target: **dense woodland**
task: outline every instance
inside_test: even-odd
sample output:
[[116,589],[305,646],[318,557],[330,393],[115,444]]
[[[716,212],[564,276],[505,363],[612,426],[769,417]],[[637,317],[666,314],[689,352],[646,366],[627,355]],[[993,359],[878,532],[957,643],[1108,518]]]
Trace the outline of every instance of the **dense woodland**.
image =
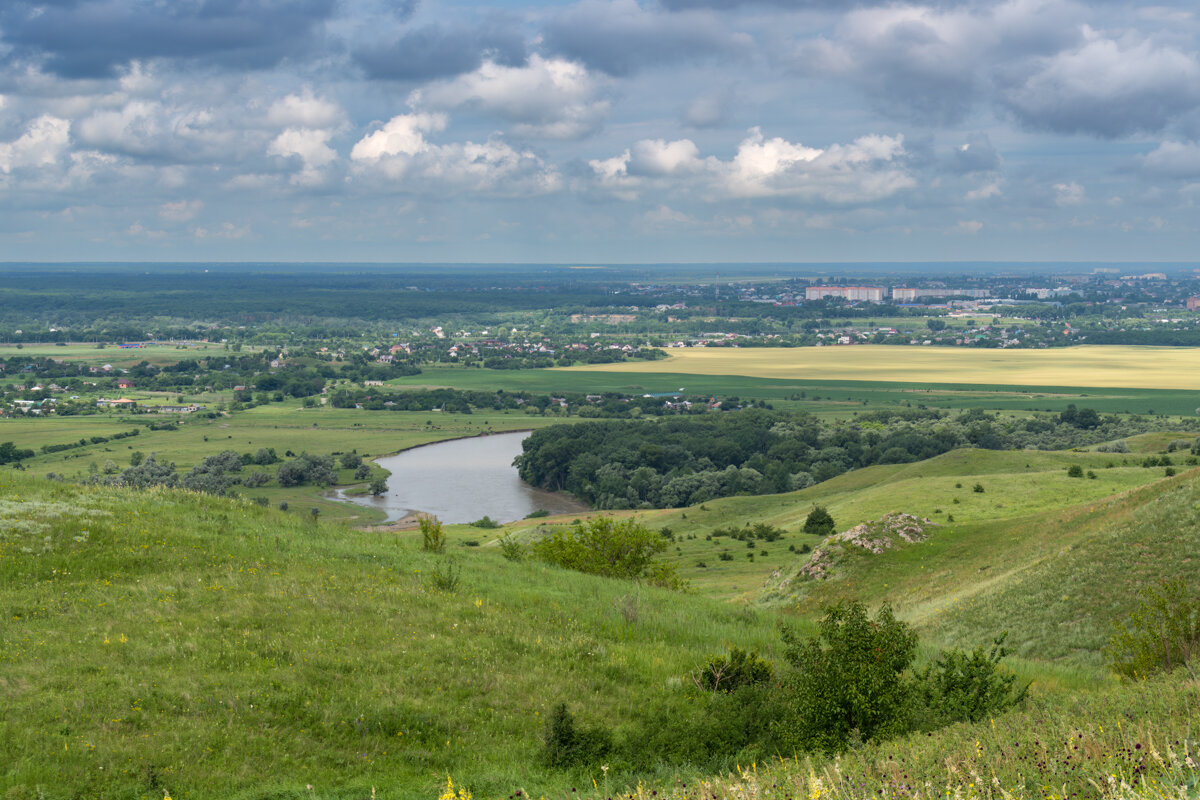
[[682,507],[729,495],[774,493],[799,489],[863,466],[916,462],[965,446],[999,450],[1028,448],[1053,450],[1104,442],[1164,427],[1163,420],[1138,417],[1099,416],[1094,410],[1071,407],[1060,414],[1020,419],[1001,417],[976,410],[952,416],[942,411],[920,409],[863,413],[848,421],[827,422],[806,413],[782,413],[754,408],[732,414],[677,417],[654,421],[609,421],[550,426],[528,436],[516,461],[522,479],[546,489],[567,491],[595,507],[608,509]]

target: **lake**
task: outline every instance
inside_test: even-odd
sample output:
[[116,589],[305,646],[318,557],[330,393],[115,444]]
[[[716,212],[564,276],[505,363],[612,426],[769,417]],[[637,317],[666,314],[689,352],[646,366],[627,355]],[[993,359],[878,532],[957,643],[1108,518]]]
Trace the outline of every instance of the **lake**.
[[390,471],[387,494],[380,497],[348,497],[338,493],[339,499],[386,511],[389,523],[416,512],[433,514],[446,523],[466,523],[488,516],[499,523],[515,521],[543,508],[553,514],[587,511],[586,506],[565,495],[536,488],[521,480],[512,462],[522,451],[521,443],[531,432],[522,431],[451,440],[413,448],[392,456],[376,459],[376,463]]

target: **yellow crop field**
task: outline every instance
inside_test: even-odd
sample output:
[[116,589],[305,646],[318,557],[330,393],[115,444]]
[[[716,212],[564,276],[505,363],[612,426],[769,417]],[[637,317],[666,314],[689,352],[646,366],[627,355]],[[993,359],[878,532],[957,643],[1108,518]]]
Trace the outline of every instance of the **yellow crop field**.
[[672,349],[666,361],[618,363],[565,368],[571,370],[742,376],[794,380],[844,380],[1067,387],[1120,387],[1154,389],[1200,389],[1200,348],[1116,346],[1086,346],[1038,350],[1015,350],[873,345],[788,348],[698,348]]

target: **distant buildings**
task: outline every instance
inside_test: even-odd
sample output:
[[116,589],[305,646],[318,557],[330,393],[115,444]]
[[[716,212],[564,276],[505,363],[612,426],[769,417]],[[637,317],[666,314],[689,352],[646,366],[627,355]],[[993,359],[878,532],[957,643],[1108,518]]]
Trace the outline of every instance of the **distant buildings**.
[[853,302],[869,302],[880,303],[883,299],[884,289],[880,287],[852,286],[808,286],[805,291],[805,299],[809,301],[833,297],[837,297]]
[[1195,310],[1200,309],[1200,296],[1195,296],[1187,298],[1186,302],[1186,306],[1188,310]]

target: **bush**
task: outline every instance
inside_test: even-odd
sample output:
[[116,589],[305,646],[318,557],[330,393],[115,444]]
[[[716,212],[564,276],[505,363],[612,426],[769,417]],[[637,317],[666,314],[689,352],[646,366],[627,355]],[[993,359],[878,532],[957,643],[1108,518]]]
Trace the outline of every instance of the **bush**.
[[978,493],[984,493],[985,489],[981,483],[976,483],[973,488],[973,492]]
[[827,609],[816,637],[801,640],[791,629],[784,628],[785,657],[792,670],[784,678],[780,702],[787,708],[775,728],[783,752],[820,750],[833,753],[846,748],[853,741],[881,739],[905,730],[910,687],[903,674],[914,658],[918,638],[909,626],[895,618],[889,605],[884,605],[872,620],[861,602],[842,602]]
[[807,516],[803,529],[805,533],[814,535],[825,536],[833,534],[835,530],[835,522],[825,507],[821,506],[815,506]]
[[1114,632],[1104,652],[1110,668],[1119,675],[1133,679],[1143,678],[1156,672],[1168,671],[1200,656],[1200,598],[1179,579],[1143,590],[1141,603],[1126,620],[1115,622]]
[[596,517],[584,522],[576,522],[571,528],[555,530],[532,545],[531,549],[535,557],[545,562],[591,574],[628,579],[644,578],[657,585],[679,588],[683,583],[675,576],[673,565],[653,563],[653,558],[667,548],[666,541],[636,519],[619,520],[609,517]]
[[769,683],[774,675],[774,666],[754,652],[748,653],[733,646],[726,655],[711,656],[699,669],[693,671],[689,677],[696,687],[705,691],[731,693],[743,687]]
[[424,516],[419,519],[419,528],[422,538],[422,550],[427,552],[440,553],[445,550],[446,538],[442,524],[436,517]]
[[524,549],[521,543],[508,533],[498,540],[502,556],[507,560],[512,561],[519,561],[523,559],[524,555]]
[[460,583],[461,569],[460,565],[453,558],[443,561],[437,561],[429,573],[430,582],[436,590],[447,592],[454,592]]
[[525,519],[529,519],[540,518],[549,516],[549,512],[545,509],[538,509],[526,515]]
[[914,676],[914,698],[917,705],[918,727],[929,730],[956,722],[977,722],[999,713],[1021,701],[1027,696],[1029,685],[1016,689],[1016,676],[1000,667],[999,663],[1008,651],[1002,646],[1007,634],[1003,634],[995,640],[990,650],[979,647],[969,654],[960,650],[945,650],[935,662]]
[[501,523],[491,519],[487,514],[481,518],[475,521],[468,523],[470,526],[483,529],[493,529],[501,527]]
[[1073,464],[1068,468],[1067,473],[1068,477],[1075,478],[1082,478],[1084,474],[1083,467],[1077,464]]
[[608,754],[612,749],[612,738],[609,732],[599,727],[579,728],[576,724],[573,716],[564,703],[560,703],[553,711],[548,721],[544,737],[544,758],[547,765],[556,768],[568,768],[593,763]]

